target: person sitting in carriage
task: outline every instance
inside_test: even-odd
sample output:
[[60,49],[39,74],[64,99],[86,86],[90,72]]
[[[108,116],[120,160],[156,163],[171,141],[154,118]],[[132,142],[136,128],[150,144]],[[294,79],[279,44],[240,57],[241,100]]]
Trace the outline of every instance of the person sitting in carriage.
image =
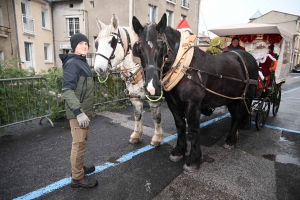
[[245,48],[241,46],[240,46],[239,42],[240,40],[238,36],[234,36],[231,41],[231,44],[230,45],[225,47],[223,51],[228,51],[240,49],[245,51]]
[[266,81],[265,82],[265,87],[267,87],[269,85],[270,81],[270,69],[272,69],[274,68],[274,64],[276,60],[273,52],[274,48],[274,44],[271,44],[267,49],[267,46],[265,42],[261,42],[257,43],[252,55],[254,56],[254,57],[257,61],[258,65],[261,69],[263,74],[262,80]]

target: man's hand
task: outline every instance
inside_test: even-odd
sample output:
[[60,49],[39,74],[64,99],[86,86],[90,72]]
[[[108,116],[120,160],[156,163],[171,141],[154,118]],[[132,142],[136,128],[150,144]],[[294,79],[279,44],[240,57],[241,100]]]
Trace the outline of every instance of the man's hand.
[[78,122],[80,127],[83,128],[87,128],[89,125],[90,120],[89,120],[88,116],[84,113],[80,113],[80,114],[76,116]]

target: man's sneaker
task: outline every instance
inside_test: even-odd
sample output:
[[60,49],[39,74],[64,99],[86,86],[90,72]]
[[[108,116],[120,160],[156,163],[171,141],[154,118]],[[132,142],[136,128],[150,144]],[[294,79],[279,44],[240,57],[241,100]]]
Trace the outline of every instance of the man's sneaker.
[[89,174],[95,171],[95,166],[91,166],[89,167],[83,166],[84,172],[84,174]]
[[96,179],[89,177],[84,176],[82,179],[78,180],[76,180],[72,179],[71,183],[71,187],[74,188],[82,187],[85,188],[90,188],[94,187],[98,185],[98,181]]
[[[89,174],[95,171],[95,166],[91,166],[89,167],[83,166],[84,172],[84,174]],[[72,178],[72,173],[70,175]]]

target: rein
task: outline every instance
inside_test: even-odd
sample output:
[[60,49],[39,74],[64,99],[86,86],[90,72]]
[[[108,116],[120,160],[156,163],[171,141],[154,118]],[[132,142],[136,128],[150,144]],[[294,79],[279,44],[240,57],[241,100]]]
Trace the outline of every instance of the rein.
[[243,64],[246,75],[246,80],[229,77],[221,75],[215,74],[197,69],[189,67],[185,67],[185,68],[190,69],[197,71],[198,77],[199,75],[200,82],[202,82],[201,72],[202,73],[212,76],[223,79],[222,78],[235,81],[241,82],[245,84],[246,84],[244,91],[241,97],[230,97],[216,92],[209,89],[205,86],[194,79],[193,78],[192,76],[186,73],[182,70],[182,71],[186,76],[186,77],[192,81],[197,85],[209,92],[222,97],[229,99],[236,100],[240,99],[243,100],[244,103],[247,110],[248,114],[252,114],[251,113],[246,102],[246,100],[245,96],[247,91],[250,84],[255,85],[257,85],[257,80],[251,79],[249,79],[249,74],[244,61],[240,55],[240,54],[235,51],[230,51],[234,53],[239,57]]

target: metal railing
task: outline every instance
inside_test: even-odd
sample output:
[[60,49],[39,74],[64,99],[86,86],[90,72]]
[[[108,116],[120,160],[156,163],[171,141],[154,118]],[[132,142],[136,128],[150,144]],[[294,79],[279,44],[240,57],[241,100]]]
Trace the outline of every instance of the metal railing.
[[23,14],[22,16],[23,32],[31,34],[34,34],[34,19],[31,17],[27,16]]
[[37,119],[40,119],[41,124],[42,119],[46,117],[53,127],[52,121],[48,117],[50,114],[50,95],[48,89],[48,83],[46,79],[41,77],[29,77],[25,78],[18,78],[4,79],[0,79],[0,118],[0,128]]
[[[64,108],[64,102],[65,103],[61,96],[61,84],[57,86],[57,89],[52,89],[49,92],[49,86],[47,80],[41,77],[29,77],[25,78],[20,78],[0,79],[0,129],[5,127],[38,119],[40,119],[40,124],[45,117],[50,122],[52,127],[54,127],[53,123],[50,118],[51,114],[53,114],[53,109],[62,108]],[[105,83],[100,83],[96,77],[94,77],[94,111],[100,111],[107,110],[107,108],[111,108],[114,104],[118,104],[120,101],[129,100],[126,96],[126,86],[124,81],[120,77],[120,73],[113,73]],[[54,112],[62,113],[66,111],[63,109]]]

